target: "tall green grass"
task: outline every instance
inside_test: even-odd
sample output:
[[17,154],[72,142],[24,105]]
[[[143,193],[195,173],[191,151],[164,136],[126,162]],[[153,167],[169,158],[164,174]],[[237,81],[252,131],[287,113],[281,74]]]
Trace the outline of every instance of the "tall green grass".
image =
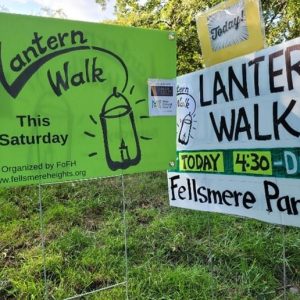
[[[300,287],[300,236],[298,228],[276,226],[253,220],[218,214],[200,212],[168,207],[167,182],[165,173],[149,173],[144,174],[125,176],[125,184],[128,260],[128,287],[129,299],[195,299],[284,299],[283,264],[283,242],[286,250],[287,299],[300,299],[300,294],[296,292]],[[37,187],[2,189],[0,193],[0,299],[43,299],[46,293],[49,299],[64,299],[77,294],[86,293],[125,281],[124,234],[122,191],[121,177],[98,180],[45,186],[41,187],[45,244],[45,267],[48,283],[44,285],[44,258],[41,245],[39,204]],[[121,286],[84,297],[83,299],[126,299],[125,284]]]

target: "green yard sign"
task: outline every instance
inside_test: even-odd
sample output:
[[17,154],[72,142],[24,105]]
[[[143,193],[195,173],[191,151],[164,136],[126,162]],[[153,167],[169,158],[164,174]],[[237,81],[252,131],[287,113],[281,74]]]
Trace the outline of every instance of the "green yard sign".
[[175,156],[175,116],[149,116],[148,91],[147,81],[151,78],[171,79],[176,77],[176,42],[170,32],[53,19],[5,14],[0,14],[0,27],[5,29],[0,32],[0,177],[1,186],[9,186],[42,183],[47,183],[166,169]]

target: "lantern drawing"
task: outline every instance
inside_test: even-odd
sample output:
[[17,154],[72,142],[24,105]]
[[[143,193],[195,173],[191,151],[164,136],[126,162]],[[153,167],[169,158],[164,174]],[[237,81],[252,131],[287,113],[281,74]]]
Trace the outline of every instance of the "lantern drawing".
[[182,121],[180,130],[178,138],[178,142],[184,145],[187,145],[189,141],[190,134],[192,126],[192,117],[190,113],[186,115]]
[[106,100],[103,105],[99,116],[102,128],[106,159],[108,165],[111,170],[126,169],[131,166],[137,165],[141,159],[141,151],[132,108],[129,102],[125,96],[117,91],[117,87],[113,87],[113,93]]

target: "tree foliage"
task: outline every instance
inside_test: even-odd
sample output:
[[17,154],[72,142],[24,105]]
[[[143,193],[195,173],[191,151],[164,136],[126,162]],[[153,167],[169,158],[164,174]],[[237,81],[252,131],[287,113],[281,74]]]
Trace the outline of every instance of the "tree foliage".
[[[175,31],[177,35],[178,59],[178,64],[177,69],[179,74],[190,72],[203,67],[203,63],[197,32],[195,18],[198,13],[221,2],[220,0],[148,0],[144,1],[134,0],[117,0],[115,8],[116,19],[113,23],[122,25],[169,30]],[[298,0],[262,0],[262,8],[265,25],[266,39],[267,44],[272,45],[296,37],[300,35],[300,8]],[[106,0],[97,0],[95,1],[103,5]]]
[[299,0],[274,0],[272,1],[262,1],[263,14],[265,23],[265,27],[267,44],[270,45],[277,44],[285,40],[288,40],[300,36],[300,9]]

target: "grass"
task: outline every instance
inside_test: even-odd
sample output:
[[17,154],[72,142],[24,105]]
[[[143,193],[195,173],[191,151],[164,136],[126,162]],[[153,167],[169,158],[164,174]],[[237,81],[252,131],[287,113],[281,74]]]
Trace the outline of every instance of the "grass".
[[[181,300],[216,299],[284,299],[283,268],[283,242],[286,250],[287,299],[300,299],[300,295],[297,291],[300,287],[300,236],[298,228],[276,226],[257,221],[218,214],[199,212],[169,207],[166,176],[163,172],[125,176],[125,193],[127,209],[127,242],[129,279],[128,283],[129,299]],[[47,276],[47,299],[62,299],[123,282],[125,278],[123,206],[121,177],[41,187],[45,241],[45,268]],[[23,187],[0,190],[0,299],[41,299],[45,296],[44,273],[44,258],[41,245],[39,205],[38,197],[39,191],[37,187]],[[125,285],[87,296],[81,299],[94,299],[117,300],[126,298]]]

